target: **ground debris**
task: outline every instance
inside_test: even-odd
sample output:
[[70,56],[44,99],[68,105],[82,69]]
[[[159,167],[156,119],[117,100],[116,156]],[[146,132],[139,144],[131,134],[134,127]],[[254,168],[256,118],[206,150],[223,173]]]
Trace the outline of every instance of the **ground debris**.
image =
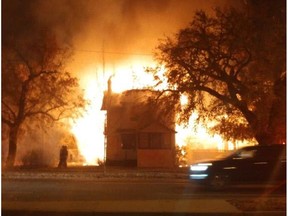
[[227,200],[228,202],[237,208],[242,211],[286,211],[286,198],[259,198],[255,199],[233,199]]

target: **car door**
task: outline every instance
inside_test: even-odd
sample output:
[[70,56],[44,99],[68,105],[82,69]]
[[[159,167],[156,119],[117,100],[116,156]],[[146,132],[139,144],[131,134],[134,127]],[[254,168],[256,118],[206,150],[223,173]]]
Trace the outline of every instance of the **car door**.
[[255,155],[255,157],[253,163],[254,166],[253,169],[256,175],[254,179],[261,182],[265,182],[278,180],[285,179],[286,173],[286,153],[285,148],[281,148],[284,146],[274,145],[270,145],[272,146],[264,146],[258,149]]
[[263,182],[267,181],[268,178],[269,180],[269,174],[273,169],[274,163],[273,165],[273,160],[271,160],[271,154],[273,154],[273,150],[271,153],[271,149],[263,147],[264,148],[259,148],[255,153],[253,160],[252,168],[254,173],[255,173],[254,178],[251,180],[258,182]]
[[245,182],[250,181],[254,179],[256,174],[253,170],[254,166],[253,162],[254,162],[255,149],[251,148],[246,148],[248,149],[242,149],[237,152],[229,158],[229,163],[226,163],[223,167],[223,169],[232,181],[239,182]]

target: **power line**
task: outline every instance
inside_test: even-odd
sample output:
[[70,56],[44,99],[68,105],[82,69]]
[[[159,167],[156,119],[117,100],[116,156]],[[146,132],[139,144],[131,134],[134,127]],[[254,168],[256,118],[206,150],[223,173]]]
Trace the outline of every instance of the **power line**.
[[148,56],[153,56],[153,54],[151,53],[138,53],[122,52],[118,52],[98,50],[89,50],[75,49],[75,51],[80,52],[86,52],[95,53],[104,54],[102,53],[107,54],[123,55],[133,55]]

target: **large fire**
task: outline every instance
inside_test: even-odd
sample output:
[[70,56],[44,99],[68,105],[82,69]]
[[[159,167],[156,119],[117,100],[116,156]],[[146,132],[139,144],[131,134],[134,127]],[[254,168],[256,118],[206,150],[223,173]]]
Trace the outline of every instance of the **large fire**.
[[[103,73],[96,71],[93,67],[85,69],[83,72],[86,76],[81,77],[80,83],[83,87],[85,91],[85,98],[91,102],[87,107],[84,115],[72,123],[72,132],[76,138],[78,147],[81,154],[85,160],[85,165],[97,165],[99,162],[104,160],[105,151],[104,138],[104,132],[105,112],[101,111],[102,100],[104,91],[107,90],[107,82],[110,77],[112,78],[112,91],[119,93],[129,89],[138,88],[144,88],[153,82],[153,77],[145,72],[145,66],[148,63],[144,61],[138,61],[134,59],[129,59],[129,61],[123,63],[123,65],[109,67],[107,65]],[[128,62],[133,62],[132,64]]]
[[86,165],[97,165],[99,160],[103,160],[104,156],[104,135],[103,133],[104,129],[105,113],[101,109],[101,104],[105,87],[104,82],[101,82],[100,77],[96,76],[97,74],[93,68],[88,68],[83,72],[87,75],[81,78],[81,84],[85,89],[85,98],[91,103],[86,107],[86,111],[83,116],[76,120],[72,124],[72,131],[76,138],[78,147],[81,155],[84,157]]
[[[129,59],[129,61],[123,63],[123,65],[108,67],[99,75],[95,69],[91,68],[87,68],[85,72],[86,76],[81,78],[81,84],[85,90],[85,97],[90,101],[90,105],[87,108],[87,112],[73,123],[72,131],[76,138],[79,150],[82,156],[84,157],[86,165],[97,165],[99,162],[104,160],[105,151],[104,138],[104,132],[105,112],[101,111],[102,100],[104,91],[107,90],[107,81],[110,77],[112,80],[112,91],[119,93],[129,89],[144,88],[153,83],[153,76],[146,73],[145,68],[146,65],[152,66],[151,61],[140,61],[133,59]],[[179,125],[176,126],[176,142],[178,146],[183,146],[187,144],[187,139],[192,136],[197,138],[198,142],[206,149],[212,148],[222,150],[225,148],[232,149],[236,146],[232,142],[225,143],[219,135],[210,135],[202,125],[197,125],[195,128],[195,120],[198,114],[194,114],[190,119],[190,123],[192,126],[185,128]],[[185,103],[185,97],[183,97],[180,103]]]

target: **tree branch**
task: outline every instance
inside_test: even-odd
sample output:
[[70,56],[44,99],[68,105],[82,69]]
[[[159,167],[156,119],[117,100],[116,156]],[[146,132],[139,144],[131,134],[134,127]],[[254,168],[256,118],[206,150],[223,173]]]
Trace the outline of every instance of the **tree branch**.
[[[5,104],[7,103],[3,100],[1,100],[2,104],[3,105],[4,105],[7,110],[8,108],[9,114],[7,115],[10,115],[10,113],[13,117],[13,119],[16,119],[16,115],[13,110],[12,110],[8,104]],[[3,113],[3,110],[2,111]]]

